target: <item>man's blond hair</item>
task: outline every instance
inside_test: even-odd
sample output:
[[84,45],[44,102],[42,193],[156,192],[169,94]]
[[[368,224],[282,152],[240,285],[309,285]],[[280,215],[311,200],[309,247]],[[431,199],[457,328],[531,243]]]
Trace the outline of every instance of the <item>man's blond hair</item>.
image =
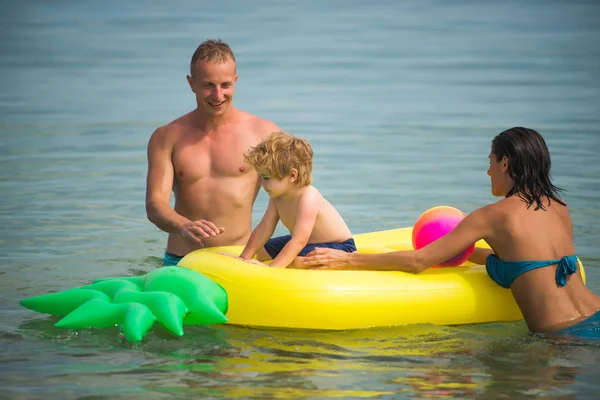
[[305,140],[285,132],[279,132],[275,132],[266,137],[263,141],[244,154],[245,162],[254,167],[265,170],[271,176],[278,179],[283,179],[291,174],[292,169],[298,170],[298,177],[295,183],[296,186],[307,186],[311,184],[312,160],[313,152],[309,143]]
[[192,57],[190,65],[190,72],[193,77],[195,66],[198,60],[203,60],[205,59],[213,63],[223,63],[230,59],[235,63],[235,57],[232,50],[228,44],[219,39],[215,40],[209,39],[199,45]]

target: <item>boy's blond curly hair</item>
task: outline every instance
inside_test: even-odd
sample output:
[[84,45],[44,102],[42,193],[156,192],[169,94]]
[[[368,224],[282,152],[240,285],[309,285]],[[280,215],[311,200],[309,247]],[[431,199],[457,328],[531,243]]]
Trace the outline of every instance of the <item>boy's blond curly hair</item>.
[[311,184],[312,160],[313,152],[309,142],[285,132],[280,131],[272,133],[256,146],[252,148],[244,154],[244,161],[255,168],[265,169],[271,177],[279,179],[289,176],[294,168],[298,171],[298,177],[295,183],[296,186],[307,186]]

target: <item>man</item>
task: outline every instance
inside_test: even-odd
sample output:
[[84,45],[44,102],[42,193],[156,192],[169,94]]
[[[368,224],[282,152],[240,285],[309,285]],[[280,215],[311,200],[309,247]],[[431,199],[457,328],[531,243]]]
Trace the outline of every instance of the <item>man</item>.
[[[237,75],[234,55],[229,45],[219,40],[207,40],[199,46],[192,57],[188,82],[196,98],[196,109],[155,130],[148,143],[148,165],[146,207],[148,219],[162,230],[169,233],[165,255],[165,265],[174,265],[189,252],[204,247],[245,244],[251,232],[251,218],[252,208],[260,185],[256,171],[244,163],[243,153],[260,142],[269,133],[280,130],[276,124],[234,108],[232,102]],[[175,196],[174,209],[170,205],[171,191]]]

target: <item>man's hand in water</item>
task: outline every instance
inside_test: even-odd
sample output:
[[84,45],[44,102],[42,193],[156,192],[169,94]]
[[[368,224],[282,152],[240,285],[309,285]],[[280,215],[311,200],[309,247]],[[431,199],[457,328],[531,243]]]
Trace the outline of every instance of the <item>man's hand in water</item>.
[[196,221],[191,221],[183,225],[180,229],[179,234],[184,237],[188,240],[193,243],[197,243],[203,245],[205,239],[216,236],[224,232],[225,228],[223,227],[216,227],[211,221],[203,220]]

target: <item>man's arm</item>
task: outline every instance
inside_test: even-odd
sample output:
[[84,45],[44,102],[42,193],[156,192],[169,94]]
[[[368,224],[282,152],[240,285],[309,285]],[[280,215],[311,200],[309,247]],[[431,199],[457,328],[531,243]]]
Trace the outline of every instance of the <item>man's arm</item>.
[[146,198],[146,209],[148,219],[163,231],[170,233],[178,233],[193,243],[202,244],[202,239],[217,235],[223,232],[224,228],[215,226],[212,222],[204,220],[192,221],[173,210],[169,204],[174,178],[174,168],[172,162],[173,142],[166,127],[160,127],[152,134],[148,146],[148,168]]
[[173,210],[169,203],[173,185],[174,169],[172,162],[173,143],[168,136],[168,129],[164,127],[160,127],[154,131],[149,141],[147,150],[148,166],[146,189],[146,210],[148,219],[160,229],[169,233],[178,233],[182,226],[190,221]]

